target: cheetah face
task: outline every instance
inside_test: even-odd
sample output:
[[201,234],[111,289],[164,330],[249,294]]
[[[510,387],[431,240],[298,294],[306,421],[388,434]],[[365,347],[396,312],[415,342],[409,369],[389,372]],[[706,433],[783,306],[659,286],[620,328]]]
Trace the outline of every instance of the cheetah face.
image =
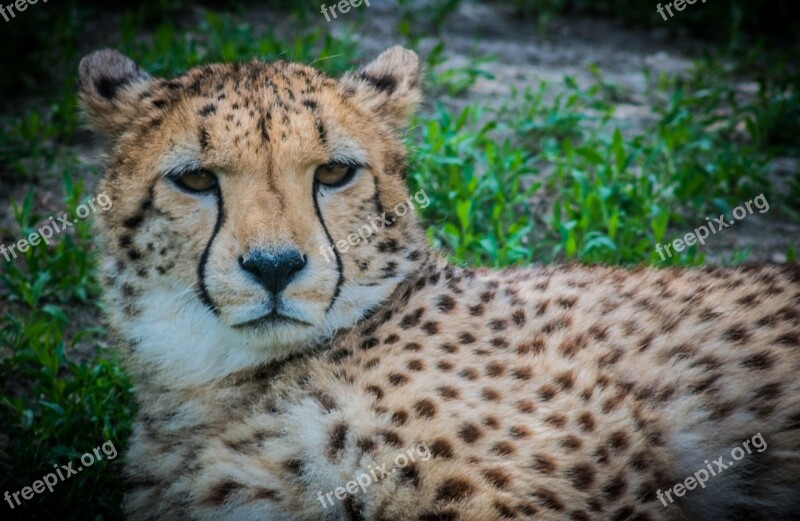
[[[200,66],[172,80],[153,78],[117,51],[98,51],[84,58],[80,66],[82,103],[92,127],[109,142],[109,162],[99,189],[114,201],[113,210],[103,215],[98,227],[103,251],[103,273],[111,322],[145,362],[158,365],[171,375],[218,376],[246,366],[280,358],[315,345],[338,329],[349,327],[382,303],[420,258],[422,246],[411,214],[398,219],[383,218],[384,212],[409,199],[404,183],[405,149],[398,136],[419,98],[419,65],[415,53],[393,47],[360,71],[336,80],[304,65],[281,62]],[[368,225],[374,230],[346,252],[334,245]]]

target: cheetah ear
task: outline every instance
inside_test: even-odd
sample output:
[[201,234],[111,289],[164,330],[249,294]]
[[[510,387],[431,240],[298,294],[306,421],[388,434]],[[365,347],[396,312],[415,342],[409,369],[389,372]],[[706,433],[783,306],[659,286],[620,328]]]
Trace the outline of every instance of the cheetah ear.
[[395,46],[383,52],[373,61],[355,73],[346,74],[340,81],[346,95],[353,97],[362,104],[388,122],[395,129],[400,130],[407,126],[409,118],[422,98],[420,82],[422,74],[419,58],[414,52],[399,46]]
[[114,50],[105,49],[93,52],[82,59],[79,66],[80,98],[91,128],[103,136],[113,140],[125,129],[136,116],[139,95],[146,90],[154,79],[129,58]]

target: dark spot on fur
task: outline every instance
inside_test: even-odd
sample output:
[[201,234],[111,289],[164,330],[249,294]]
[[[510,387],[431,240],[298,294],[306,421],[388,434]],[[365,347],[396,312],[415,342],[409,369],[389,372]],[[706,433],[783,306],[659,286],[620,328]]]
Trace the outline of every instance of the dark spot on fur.
[[420,482],[420,478],[419,471],[415,463],[412,462],[404,467],[400,467],[397,473],[400,478],[410,483],[414,488],[418,487]]
[[557,389],[549,385],[544,386],[540,387],[538,393],[540,398],[544,401],[548,401],[552,399],[557,393]]
[[449,371],[453,369],[453,365],[451,362],[444,360],[439,360],[441,361],[437,362],[436,367],[440,370],[445,372]]
[[582,446],[582,441],[577,436],[571,435],[567,435],[561,442],[561,446],[569,450],[576,450]]
[[594,468],[588,464],[578,464],[568,469],[565,473],[566,477],[570,480],[574,487],[578,488],[580,490],[585,490],[593,484],[595,473]]
[[439,331],[439,327],[437,322],[431,321],[427,321],[420,327],[424,332],[429,335],[436,335]]
[[418,521],[457,521],[458,517],[458,512],[451,509],[442,510],[435,512],[430,512],[424,513],[420,516]]
[[213,104],[206,104],[200,109],[199,114],[202,117],[207,117],[212,114],[216,113],[216,106]]
[[473,368],[464,368],[458,375],[468,380],[473,381],[478,378],[479,375],[477,370]]
[[430,451],[433,458],[449,459],[453,457],[453,450],[451,444],[445,439],[440,438],[433,441],[429,446]]
[[366,391],[374,395],[376,399],[380,400],[381,399],[382,399],[384,395],[383,391],[379,386],[375,385],[370,385],[366,387]]
[[563,504],[555,493],[547,489],[541,488],[531,494],[534,497],[538,500],[540,505],[546,508],[553,510],[560,511],[564,508]]
[[545,417],[544,421],[553,427],[560,428],[566,425],[567,419],[565,415],[559,413],[555,413]]
[[419,308],[414,311],[404,316],[401,321],[400,325],[403,329],[407,329],[419,325],[421,317],[424,312],[424,308]]
[[499,377],[503,375],[505,371],[505,365],[501,363],[497,362],[490,362],[486,368],[486,372],[487,376],[492,377]]
[[445,399],[457,399],[460,395],[459,390],[449,386],[442,386],[437,389],[440,396]]
[[435,405],[432,400],[427,399],[423,399],[415,403],[413,407],[418,417],[423,418],[431,418],[435,416],[437,410]]
[[592,432],[595,427],[595,421],[591,413],[587,411],[582,413],[578,418],[578,423],[584,432]]
[[440,349],[445,352],[451,354],[456,353],[459,349],[460,348],[456,345],[451,343],[445,343],[440,346]]
[[475,423],[467,422],[460,427],[459,434],[460,438],[467,443],[473,443],[479,439],[482,435],[482,431],[480,429]]
[[500,428],[500,421],[494,416],[488,416],[483,420],[483,424],[488,427],[494,430],[496,430]]
[[270,140],[268,129],[268,124],[266,119],[263,115],[259,117],[258,124],[262,139],[265,142],[269,142]]
[[483,472],[483,475],[492,486],[499,489],[503,489],[507,487],[511,480],[511,477],[504,471],[498,468],[491,468],[493,469],[488,469]]
[[343,423],[337,423],[331,430],[329,434],[328,451],[328,456],[332,461],[345,447],[348,430],[348,426]]
[[722,336],[724,340],[736,343],[743,343],[747,342],[751,335],[743,325],[738,325],[730,328],[725,331]]
[[442,483],[437,489],[436,499],[440,501],[461,501],[473,494],[474,488],[470,482],[464,479],[456,478],[449,478]]
[[391,385],[395,386],[399,386],[407,383],[409,379],[406,375],[398,373],[391,373],[388,378]]
[[397,448],[402,446],[403,444],[402,438],[395,432],[391,430],[385,429],[378,432],[378,434],[383,440],[387,445]]
[[417,359],[412,359],[414,360],[410,360],[407,364],[408,369],[412,371],[422,371],[424,368],[424,364],[421,360]]
[[523,399],[517,402],[516,406],[519,411],[525,413],[532,413],[536,411],[536,406],[534,402],[530,400]]
[[506,441],[500,441],[495,444],[492,448],[492,452],[500,456],[504,456],[512,454],[516,452],[516,448],[513,443]]
[[408,414],[405,410],[400,410],[395,412],[392,416],[392,420],[393,424],[399,427],[403,425],[407,422],[408,418]]
[[337,405],[334,399],[330,395],[322,391],[318,391],[311,394],[322,407],[324,411],[329,412],[335,409]]
[[608,501],[615,501],[621,497],[627,487],[627,482],[623,476],[620,473],[607,483],[604,486],[602,490],[605,497]]
[[223,504],[229,495],[242,488],[242,485],[231,480],[225,480],[215,485],[203,498],[202,503],[211,506],[219,506]]

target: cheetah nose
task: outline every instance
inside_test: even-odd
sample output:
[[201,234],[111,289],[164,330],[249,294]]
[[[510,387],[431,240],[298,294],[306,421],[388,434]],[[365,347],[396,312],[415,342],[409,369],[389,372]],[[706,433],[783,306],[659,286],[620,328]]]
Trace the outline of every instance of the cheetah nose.
[[242,268],[253,275],[257,280],[261,284],[274,295],[279,294],[291,281],[298,272],[303,269],[307,261],[306,257],[294,249],[275,250],[258,250],[252,251],[244,257],[239,257],[239,263]]

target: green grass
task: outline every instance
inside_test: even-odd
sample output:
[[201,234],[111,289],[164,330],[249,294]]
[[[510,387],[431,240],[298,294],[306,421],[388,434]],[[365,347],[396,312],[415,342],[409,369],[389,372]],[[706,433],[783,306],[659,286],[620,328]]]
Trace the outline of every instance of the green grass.
[[[0,409],[4,440],[0,450],[1,489],[13,492],[22,489],[49,472],[54,464],[66,464],[110,439],[119,452],[124,449],[129,432],[133,408],[131,385],[112,355],[100,349],[96,358],[88,362],[74,362],[69,356],[78,343],[101,346],[105,332],[97,327],[77,328],[72,325],[75,307],[80,306],[84,313],[97,305],[99,290],[95,275],[95,261],[89,221],[78,219],[69,232],[54,236],[49,247],[42,245],[28,249],[13,263],[5,263],[1,276],[5,313],[0,319],[0,344],[4,352],[0,366],[0,380],[4,381]],[[25,519],[86,519],[77,506],[90,504],[97,519],[120,519],[121,461],[103,460],[91,468],[58,485],[52,494],[44,493],[30,500],[24,514]],[[30,191],[20,206],[14,203],[14,215],[20,237],[28,235],[44,218],[33,211],[34,193]],[[68,169],[63,176],[66,209],[76,209],[85,199],[82,183],[74,183]],[[73,221],[77,216],[69,211],[68,218]],[[65,505],[70,506],[70,513],[65,515]]]
[[529,241],[532,227],[527,201],[540,185],[525,182],[526,175],[531,173],[530,154],[515,147],[507,140],[499,144],[493,139],[496,123],[479,124],[481,110],[471,106],[457,114],[451,114],[440,105],[432,116],[419,118],[410,168],[414,189],[425,189],[431,201],[425,212],[426,219],[430,222],[429,235],[434,246],[449,251],[454,260],[470,264],[501,266],[526,263],[534,259],[534,247]]
[[[797,157],[800,146],[798,79],[789,59],[782,67],[780,54],[770,53],[770,66],[759,66],[760,49],[727,65],[705,58],[687,79],[648,76],[655,120],[640,132],[617,127],[612,108],[625,95],[593,66],[594,85],[581,88],[573,77],[558,84],[542,83],[512,94],[499,108],[470,104],[456,112],[439,103],[416,118],[409,133],[412,190],[424,189],[432,203],[422,211],[431,244],[444,250],[455,263],[496,267],[566,261],[628,265],[638,264],[695,266],[707,262],[702,248],[693,247],[663,263],[654,251],[655,245],[694,228],[706,216],[716,216],[764,191],[775,211],[800,220],[800,181],[794,180],[789,193],[776,193],[765,176],[766,161],[778,153]],[[4,386],[0,401],[2,490],[15,491],[110,439],[123,452],[135,409],[131,386],[111,352],[106,350],[107,333],[99,327],[74,325],[85,315],[97,316],[101,309],[90,220],[79,220],[69,234],[59,235],[51,245],[32,248],[11,263],[1,260],[0,372]],[[317,9],[277,0],[270,4],[290,12],[290,37],[243,22],[243,16],[202,10],[187,18],[185,1],[151,0],[112,18],[119,29],[104,43],[121,49],[155,74],[170,76],[202,63],[259,58],[297,60],[337,75],[365,59],[352,35],[362,16],[355,16],[333,34],[313,26]],[[39,98],[0,120],[0,173],[5,181],[29,187],[22,199],[9,201],[14,225],[3,233],[5,243],[28,234],[50,215],[36,209],[44,180],[61,179],[64,211],[70,213],[88,196],[80,179],[89,167],[71,149],[79,125],[74,79],[82,23],[100,8],[91,6],[60,11],[52,34],[31,33],[26,41],[37,42],[36,55],[58,66],[47,71],[25,69],[20,75]],[[103,462],[58,486],[56,492],[29,500],[26,519],[120,519],[122,459]],[[463,96],[481,78],[488,78],[492,58],[475,54],[466,64],[454,66],[447,60],[446,42],[440,40],[426,56],[428,96]],[[439,0],[424,9],[403,1],[398,30],[410,47],[418,47],[422,36],[438,34],[459,1]],[[739,100],[732,87],[743,72],[756,79],[760,89],[751,100]],[[742,262],[747,252],[734,252],[728,263]],[[554,0],[545,14],[556,15],[560,8]],[[91,353],[88,359],[74,356],[77,351]],[[786,254],[795,260],[796,244]]]
[[[655,124],[630,136],[614,125],[612,101],[619,95],[616,87],[603,82],[601,73],[593,68],[598,83],[582,90],[573,78],[565,78],[560,88],[545,83],[516,95],[486,123],[478,120],[479,107],[469,107],[460,114],[450,114],[440,108],[433,116],[423,117],[418,125],[416,159],[412,169],[414,185],[427,190],[433,203],[425,210],[433,243],[449,250],[455,260],[498,266],[543,261],[576,260],[589,263],[675,265],[695,266],[706,262],[702,247],[695,246],[662,262],[654,245],[672,240],[674,232],[692,231],[706,217],[729,213],[733,207],[764,192],[770,201],[781,200],[764,177],[769,149],[760,136],[759,107],[738,105],[728,85],[731,75],[718,77],[714,82],[702,81],[708,64],[698,63],[694,75],[685,81],[651,78]],[[536,191],[551,203],[546,212],[541,208],[535,213],[528,201]],[[733,252],[728,262],[736,263],[746,259],[745,252]],[[790,196],[783,202],[784,211],[792,207],[794,200]],[[499,142],[497,135],[513,136]]]

